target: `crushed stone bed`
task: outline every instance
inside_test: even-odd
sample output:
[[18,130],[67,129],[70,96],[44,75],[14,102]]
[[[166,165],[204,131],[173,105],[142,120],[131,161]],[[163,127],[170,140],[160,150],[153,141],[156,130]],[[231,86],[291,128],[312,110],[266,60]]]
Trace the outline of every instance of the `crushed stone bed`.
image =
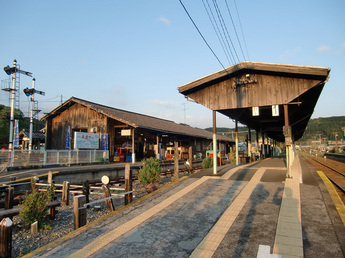
[[[19,257],[24,255],[57,239],[66,235],[74,230],[73,198],[70,194],[70,204],[67,206],[61,206],[56,208],[57,212],[55,219],[50,221],[48,217],[43,221],[41,229],[36,233],[32,234],[30,228],[26,228],[19,215],[13,217],[12,244],[12,257]],[[105,202],[101,202],[94,205],[95,206],[100,206],[100,210],[90,206],[87,210],[87,224],[109,213],[106,206]],[[141,185],[137,179],[133,183],[133,201],[137,200],[146,195],[145,186]],[[162,176],[160,183],[155,183],[158,189],[171,182],[172,182],[172,175]],[[117,209],[124,205],[124,196],[121,196],[112,200],[116,209]],[[94,200],[101,199],[103,198],[103,192],[98,192],[101,194],[89,194],[90,202]],[[178,177],[188,176],[188,173],[180,173]],[[57,200],[61,200],[61,196],[58,196]],[[124,187],[124,183],[120,186]]]

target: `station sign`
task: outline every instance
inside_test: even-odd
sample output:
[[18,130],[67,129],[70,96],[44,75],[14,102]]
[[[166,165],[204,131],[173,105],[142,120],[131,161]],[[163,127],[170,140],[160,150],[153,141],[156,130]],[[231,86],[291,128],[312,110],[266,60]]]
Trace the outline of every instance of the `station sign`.
[[259,107],[252,107],[252,116],[259,116]]
[[92,133],[76,132],[74,134],[74,149],[98,149],[99,147],[99,134]]
[[279,116],[279,105],[272,105],[272,116]]

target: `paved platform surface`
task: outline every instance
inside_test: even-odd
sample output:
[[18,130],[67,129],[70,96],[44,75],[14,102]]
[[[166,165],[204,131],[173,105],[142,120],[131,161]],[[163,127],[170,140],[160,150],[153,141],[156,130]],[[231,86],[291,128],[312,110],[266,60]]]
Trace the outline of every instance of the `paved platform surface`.
[[220,167],[217,176],[212,175],[212,170],[206,170],[182,180],[170,187],[156,192],[143,200],[133,204],[94,224],[82,228],[32,253],[36,257],[237,257],[345,257],[345,218],[341,217],[341,210],[345,208],[333,201],[334,195],[323,179],[322,172],[317,173],[315,168],[301,157],[297,157],[292,168],[292,178],[286,179],[285,158],[268,159],[248,165],[236,166],[231,165]]

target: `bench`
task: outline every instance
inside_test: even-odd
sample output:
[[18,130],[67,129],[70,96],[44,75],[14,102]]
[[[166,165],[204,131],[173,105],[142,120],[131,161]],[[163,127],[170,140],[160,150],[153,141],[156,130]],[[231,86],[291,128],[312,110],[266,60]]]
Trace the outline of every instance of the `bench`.
[[[20,209],[21,208],[11,208],[13,209],[4,210],[0,210],[0,221],[4,218],[8,217],[12,218],[14,216],[19,215]],[[57,201],[54,201],[47,204],[48,209],[50,210],[49,217],[51,220],[55,219],[55,216],[57,212],[55,208],[61,206],[61,202]]]

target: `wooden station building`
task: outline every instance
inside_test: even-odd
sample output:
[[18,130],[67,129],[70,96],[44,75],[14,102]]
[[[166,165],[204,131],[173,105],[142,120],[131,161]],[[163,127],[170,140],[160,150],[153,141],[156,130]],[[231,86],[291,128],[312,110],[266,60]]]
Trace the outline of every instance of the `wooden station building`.
[[288,177],[289,175],[289,167],[293,161],[294,153],[294,142],[302,137],[309,120],[312,115],[315,106],[325,84],[329,78],[330,68],[326,67],[320,67],[253,62],[245,61],[219,71],[178,87],[179,92],[184,95],[188,99],[205,106],[213,111],[214,123],[214,129],[216,125],[215,116],[215,112],[221,113],[235,120],[245,125],[261,134],[263,138],[267,137],[279,142],[285,142],[287,150]]
[[[180,153],[180,158],[188,158],[189,148],[192,147],[193,156],[203,158],[209,148],[212,141],[212,133],[202,129],[196,128],[183,124],[179,124],[172,121],[122,110],[87,101],[79,98],[72,97],[49,113],[40,120],[46,120],[46,149],[60,150],[65,148],[65,144],[68,130],[70,127],[71,143],[73,147],[73,138],[74,132],[80,132],[93,133],[101,135],[107,135],[107,143],[110,161],[114,160],[117,150],[122,149],[131,150],[133,157],[132,162],[136,160],[141,161],[143,158],[154,157],[166,158],[165,152],[173,147],[175,142],[178,142]],[[230,152],[230,147],[234,145],[234,141],[224,136],[219,136],[218,141],[223,156]],[[134,146],[134,152],[132,152],[132,146]],[[103,148],[101,143],[99,149]]]

